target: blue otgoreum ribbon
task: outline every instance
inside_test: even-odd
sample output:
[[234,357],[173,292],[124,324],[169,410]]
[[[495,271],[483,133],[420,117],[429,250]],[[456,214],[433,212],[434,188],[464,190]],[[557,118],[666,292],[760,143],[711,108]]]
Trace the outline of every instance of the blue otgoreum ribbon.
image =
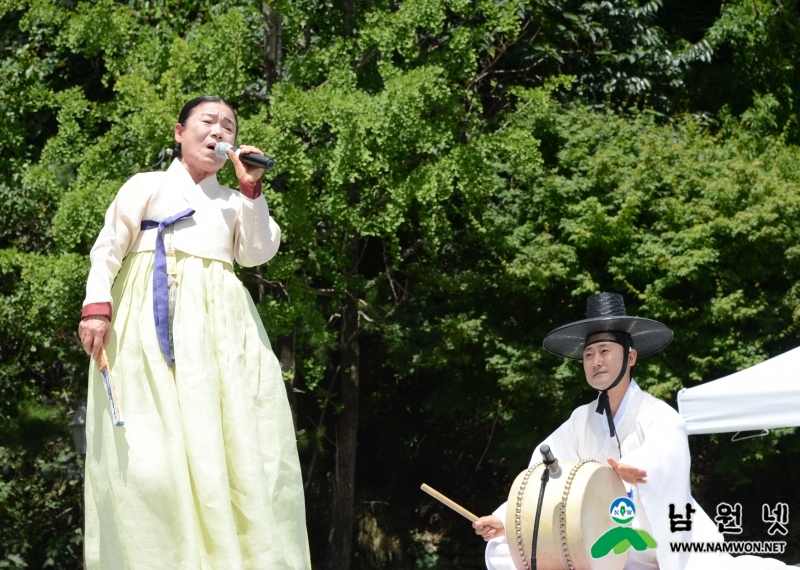
[[187,219],[195,213],[194,209],[189,208],[173,216],[166,218],[159,222],[152,220],[143,220],[140,227],[142,231],[155,228],[158,230],[155,248],[155,259],[153,277],[153,295],[154,317],[158,341],[161,349],[165,356],[168,366],[172,367],[173,359],[169,337],[169,296],[166,253],[163,236],[163,229],[183,220]]

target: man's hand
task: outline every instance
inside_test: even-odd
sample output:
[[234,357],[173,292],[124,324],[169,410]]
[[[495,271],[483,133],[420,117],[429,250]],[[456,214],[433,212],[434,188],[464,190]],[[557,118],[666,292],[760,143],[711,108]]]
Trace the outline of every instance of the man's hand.
[[607,458],[608,463],[620,477],[624,481],[630,484],[635,484],[646,483],[647,474],[645,470],[634,467],[633,466],[618,462],[612,458]]
[[82,343],[87,354],[90,354],[96,360],[99,358],[101,349],[109,344],[111,332],[110,321],[107,317],[101,316],[92,316],[82,319],[79,325],[79,336]]
[[475,528],[475,533],[483,537],[486,542],[494,538],[500,537],[505,535],[505,531],[503,523],[499,518],[493,515],[482,517],[473,523],[473,528]]

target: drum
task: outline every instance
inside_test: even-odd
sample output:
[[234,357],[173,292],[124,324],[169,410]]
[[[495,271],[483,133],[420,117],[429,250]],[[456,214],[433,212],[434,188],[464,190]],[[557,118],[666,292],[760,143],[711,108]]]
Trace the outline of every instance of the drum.
[[[592,558],[590,553],[592,546],[599,537],[616,525],[610,515],[610,507],[616,498],[626,497],[626,490],[619,476],[609,467],[600,465],[596,460],[584,460],[577,463],[561,462],[561,475],[549,480],[546,487],[540,520],[537,545],[537,570],[622,570],[627,560],[627,552],[620,555],[612,553],[597,559]],[[543,465],[539,464],[519,474],[508,496],[508,507],[505,525],[511,555],[517,570],[529,570],[533,531],[540,488]]]

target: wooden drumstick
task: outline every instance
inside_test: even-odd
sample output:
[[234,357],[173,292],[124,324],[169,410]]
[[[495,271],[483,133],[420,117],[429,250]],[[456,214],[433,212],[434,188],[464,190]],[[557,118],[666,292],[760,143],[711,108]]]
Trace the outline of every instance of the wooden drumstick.
[[472,522],[475,522],[479,517],[456,503],[450,499],[429,486],[423,483],[421,489],[445,505],[454,510]]

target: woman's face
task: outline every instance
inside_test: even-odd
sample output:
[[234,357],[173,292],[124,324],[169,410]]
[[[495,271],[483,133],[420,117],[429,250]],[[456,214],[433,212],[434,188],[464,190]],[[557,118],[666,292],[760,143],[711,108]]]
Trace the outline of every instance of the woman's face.
[[225,161],[217,156],[213,149],[218,142],[226,142],[233,144],[235,139],[237,126],[233,112],[226,104],[214,102],[208,102],[199,105],[193,109],[186,122],[185,126],[179,123],[175,124],[175,141],[181,144],[182,161],[187,170],[197,182],[215,173],[223,167]]

